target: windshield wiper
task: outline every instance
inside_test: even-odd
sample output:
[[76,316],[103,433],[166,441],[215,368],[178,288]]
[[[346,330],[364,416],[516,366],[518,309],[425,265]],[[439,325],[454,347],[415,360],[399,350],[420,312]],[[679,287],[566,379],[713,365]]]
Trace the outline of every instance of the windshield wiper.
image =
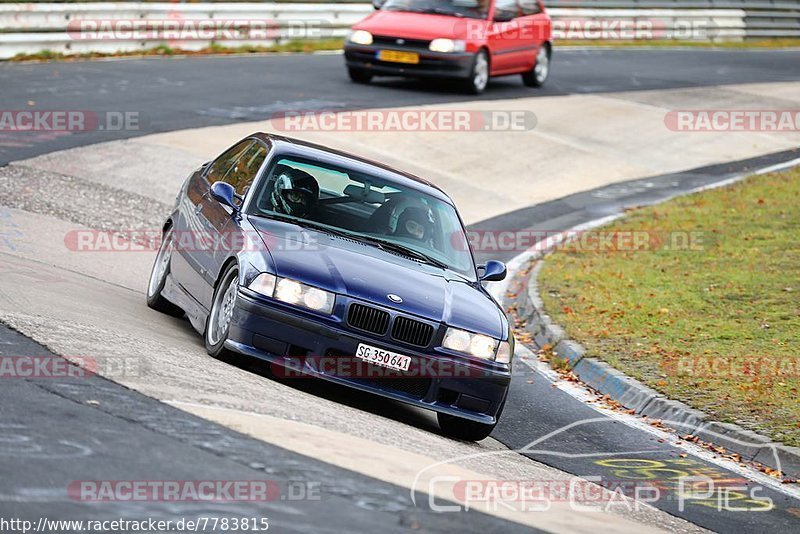
[[269,215],[255,215],[261,217],[274,219],[295,224],[302,227],[316,230],[336,236],[359,241],[375,246],[381,249],[398,253],[432,265],[444,269],[451,269],[448,265],[434,258],[415,249],[390,241],[357,233],[350,232],[332,228],[303,219],[298,219],[280,214],[274,213]]
[[331,228],[327,226],[304,219],[300,219],[277,213],[271,213],[263,215],[251,214],[260,217],[277,220],[294,224],[303,228],[316,230],[327,233],[331,235],[353,239],[359,239],[359,235]]
[[443,269],[450,269],[449,265],[438,260],[418,250],[390,241],[368,236],[358,236],[368,241],[385,250],[401,254]]

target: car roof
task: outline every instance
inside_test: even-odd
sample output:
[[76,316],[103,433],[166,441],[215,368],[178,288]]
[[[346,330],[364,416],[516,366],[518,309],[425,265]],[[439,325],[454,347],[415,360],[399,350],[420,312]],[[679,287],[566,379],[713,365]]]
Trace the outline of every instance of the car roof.
[[383,181],[426,193],[454,206],[452,199],[438,187],[424,179],[409,173],[395,169],[381,163],[320,145],[288,137],[262,132],[257,132],[248,137],[254,137],[271,144],[274,152],[280,156],[297,157],[315,160],[336,167],[342,167],[351,169],[357,172],[373,176]]

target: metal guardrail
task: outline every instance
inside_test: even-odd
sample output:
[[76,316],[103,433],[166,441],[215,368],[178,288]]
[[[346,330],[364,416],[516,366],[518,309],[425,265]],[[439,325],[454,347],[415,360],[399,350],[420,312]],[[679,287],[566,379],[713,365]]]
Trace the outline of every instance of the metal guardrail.
[[[131,52],[163,45],[188,50],[202,49],[214,43],[223,46],[258,45],[268,46],[293,39],[343,38],[350,27],[373,10],[370,4],[361,2],[296,3],[282,2],[256,3],[198,3],[86,2],[82,3],[0,3],[0,59],[46,51],[65,54]],[[618,38],[661,39],[739,40],[750,37],[800,37],[800,2],[785,0],[548,0],[549,11],[554,20],[557,37],[572,39],[595,39],[614,38],[615,28],[637,29],[638,33],[619,33]],[[165,32],[172,21],[187,21],[206,30],[192,35]],[[134,25],[138,30],[126,38],[124,32],[104,33],[98,21],[121,25]]]

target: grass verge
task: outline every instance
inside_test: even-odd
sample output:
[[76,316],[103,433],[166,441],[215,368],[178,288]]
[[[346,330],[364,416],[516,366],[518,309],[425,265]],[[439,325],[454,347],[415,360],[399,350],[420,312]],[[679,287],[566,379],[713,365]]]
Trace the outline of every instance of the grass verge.
[[113,57],[192,56],[242,54],[253,53],[308,53],[316,51],[342,50],[342,38],[334,39],[308,40],[294,40],[270,46],[251,46],[225,47],[217,44],[198,50],[186,50],[162,45],[151,49],[130,52],[66,54],[46,50],[32,54],[19,54],[7,61],[35,61],[80,60]]
[[590,47],[594,46],[601,47],[626,48],[634,47],[673,48],[711,48],[734,49],[778,49],[800,47],[800,38],[775,38],[771,39],[755,39],[739,41],[726,41],[712,42],[685,40],[561,40],[555,41],[556,47]]
[[[151,49],[129,52],[67,54],[46,50],[31,54],[20,54],[6,61],[41,61],[80,60],[113,57],[188,56],[242,54],[251,53],[307,53],[317,51],[339,50],[343,49],[343,39],[337,38],[318,40],[295,40],[271,46],[253,46],[225,47],[215,44],[200,50],[185,50],[162,45]],[[691,41],[672,41],[640,40],[636,41],[596,40],[560,40],[555,43],[558,48],[582,47],[606,47],[623,48],[648,47],[669,48],[684,47],[746,49],[775,49],[800,47],[800,39],[765,39],[737,42],[722,42],[718,43]]]
[[551,255],[544,265],[538,281],[545,308],[570,336],[587,347],[587,355],[597,357],[668,396],[702,410],[718,420],[736,423],[790,445],[800,446],[800,228],[800,167],[789,171],[753,177],[732,186],[679,198],[659,205],[633,211],[619,221],[601,230],[621,238],[628,232],[642,232],[644,246],[620,246],[614,251],[567,246]]

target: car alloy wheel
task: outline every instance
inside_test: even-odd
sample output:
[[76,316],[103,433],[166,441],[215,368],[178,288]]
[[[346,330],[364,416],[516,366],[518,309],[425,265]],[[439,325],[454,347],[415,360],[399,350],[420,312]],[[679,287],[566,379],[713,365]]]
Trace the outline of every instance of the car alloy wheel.
[[149,280],[146,298],[148,306],[153,309],[172,315],[179,316],[183,315],[183,311],[179,308],[164,298],[161,294],[165,286],[167,277],[169,273],[171,259],[174,249],[174,234],[171,227],[164,232],[161,244],[152,268]]
[[485,50],[481,50],[476,55],[473,62],[473,65],[468,83],[468,91],[474,94],[479,94],[483,92],[488,84],[490,70],[488,56]]
[[238,289],[238,268],[233,264],[226,272],[215,290],[212,307],[207,323],[206,332],[206,346],[209,353],[213,356],[217,356],[222,352],[225,340],[227,339],[233,315]]
[[549,72],[549,55],[546,47],[542,46],[539,50],[537,54],[536,64],[534,68],[534,73],[537,81],[540,85],[544,83],[548,76]]
[[526,72],[522,75],[523,81],[526,86],[537,87],[543,86],[549,76],[551,57],[549,46],[546,44],[540,47],[537,53],[535,65],[530,71]]
[[148,287],[148,297],[151,297],[160,291],[164,284],[170,261],[173,249],[172,229],[170,228],[164,235],[156,258],[152,269]]

